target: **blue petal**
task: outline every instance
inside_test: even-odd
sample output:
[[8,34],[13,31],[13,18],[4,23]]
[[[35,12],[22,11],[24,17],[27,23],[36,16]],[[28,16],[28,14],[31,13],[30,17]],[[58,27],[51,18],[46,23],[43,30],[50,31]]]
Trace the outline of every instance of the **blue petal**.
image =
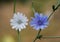
[[34,13],[35,18],[40,19],[40,14],[36,12],[35,15]]
[[46,28],[42,25],[42,26],[39,27],[42,29]]
[[42,25],[48,25],[49,23],[50,22],[46,22]]
[[39,20],[39,18],[32,18],[31,22],[32,21],[34,21],[34,22]]
[[39,16],[39,13],[35,12],[34,16],[37,17]]
[[31,23],[30,21],[30,25],[33,26],[36,24],[32,22]]
[[46,22],[48,18],[48,17],[44,15],[44,16],[41,17],[40,15],[41,18],[41,21]]
[[34,26],[35,31],[36,30],[39,30],[41,28],[38,26]]

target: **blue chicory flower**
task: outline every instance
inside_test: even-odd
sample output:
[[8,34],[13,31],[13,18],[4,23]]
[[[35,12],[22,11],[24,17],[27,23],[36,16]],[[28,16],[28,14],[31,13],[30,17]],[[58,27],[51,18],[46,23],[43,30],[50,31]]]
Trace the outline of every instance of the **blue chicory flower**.
[[48,25],[48,19],[47,21],[48,17],[48,16],[41,14],[40,14],[36,12],[34,15],[36,17],[32,17],[32,20],[30,21],[30,25],[35,29],[37,30],[46,28]]

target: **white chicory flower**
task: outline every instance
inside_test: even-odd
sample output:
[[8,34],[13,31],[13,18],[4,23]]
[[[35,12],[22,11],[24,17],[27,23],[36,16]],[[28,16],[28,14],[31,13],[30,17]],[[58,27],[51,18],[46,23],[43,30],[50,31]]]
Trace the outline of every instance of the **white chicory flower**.
[[27,27],[25,26],[29,24],[27,23],[28,21],[27,17],[22,13],[16,12],[18,13],[14,13],[13,17],[10,21],[10,25],[11,25],[13,30],[14,29],[21,31],[21,29],[23,29]]

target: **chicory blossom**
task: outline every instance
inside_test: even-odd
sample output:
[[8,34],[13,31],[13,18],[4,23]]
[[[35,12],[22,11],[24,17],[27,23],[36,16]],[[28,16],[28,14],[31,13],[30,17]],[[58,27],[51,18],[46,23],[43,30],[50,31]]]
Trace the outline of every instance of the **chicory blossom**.
[[48,19],[47,21],[48,18],[49,17],[41,13],[40,14],[36,12],[34,15],[34,18],[33,16],[30,22],[30,24],[35,30],[44,29],[48,26]]
[[28,25],[27,21],[28,23],[28,21],[27,17],[22,13],[20,12],[16,12],[18,13],[14,13],[14,15],[12,19],[10,20],[10,24],[12,27],[12,29],[15,29],[21,31],[21,30],[26,28],[26,25]]

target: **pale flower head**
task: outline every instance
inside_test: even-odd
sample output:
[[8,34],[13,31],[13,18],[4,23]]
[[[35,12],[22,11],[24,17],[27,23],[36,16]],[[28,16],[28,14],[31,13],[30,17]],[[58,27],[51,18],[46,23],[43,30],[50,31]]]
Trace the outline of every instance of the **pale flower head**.
[[21,31],[21,29],[25,29],[27,27],[25,26],[29,24],[27,23],[28,21],[27,17],[22,13],[16,12],[18,13],[14,13],[13,17],[10,21],[10,25],[11,25],[13,30],[14,29]]

